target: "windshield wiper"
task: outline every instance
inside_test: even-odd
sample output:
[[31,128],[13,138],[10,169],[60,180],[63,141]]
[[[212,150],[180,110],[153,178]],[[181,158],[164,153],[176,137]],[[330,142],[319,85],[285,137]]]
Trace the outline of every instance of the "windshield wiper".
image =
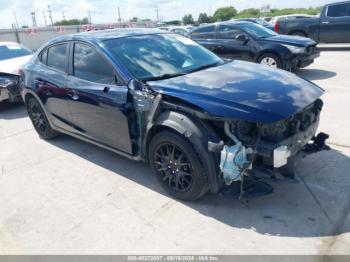
[[192,73],[198,71],[199,71],[212,67],[214,67],[221,64],[220,62],[214,62],[216,63],[206,64],[208,65],[203,65],[199,67],[192,70],[188,71],[188,73]]
[[165,74],[159,76],[151,77],[143,79],[143,81],[151,81],[162,80],[171,78],[184,75],[187,73],[180,73],[168,74],[169,73]]

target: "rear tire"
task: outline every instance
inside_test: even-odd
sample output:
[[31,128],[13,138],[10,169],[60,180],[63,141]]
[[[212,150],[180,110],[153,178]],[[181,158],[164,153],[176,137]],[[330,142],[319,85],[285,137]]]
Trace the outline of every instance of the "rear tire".
[[39,102],[33,97],[32,97],[28,99],[27,104],[27,108],[28,114],[32,122],[35,129],[39,135],[42,139],[49,140],[57,136],[59,134],[54,130],[52,129],[44,111]]
[[170,196],[183,200],[196,200],[208,190],[208,180],[198,154],[191,143],[183,136],[174,132],[168,131],[163,131],[154,136],[149,145],[148,157],[151,168],[157,177],[160,183]]
[[257,63],[266,65],[273,68],[282,68],[282,62],[280,58],[276,55],[271,53],[266,53],[264,54],[263,54],[258,58]]

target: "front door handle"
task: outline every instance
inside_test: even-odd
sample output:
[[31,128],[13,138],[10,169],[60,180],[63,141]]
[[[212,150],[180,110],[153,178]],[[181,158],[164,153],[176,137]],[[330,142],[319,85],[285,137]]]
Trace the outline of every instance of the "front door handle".
[[79,97],[76,92],[75,90],[69,90],[67,93],[68,96],[72,98],[72,100],[78,100],[79,98]]
[[324,22],[321,23],[323,24],[329,24],[329,22],[328,21],[324,21]]

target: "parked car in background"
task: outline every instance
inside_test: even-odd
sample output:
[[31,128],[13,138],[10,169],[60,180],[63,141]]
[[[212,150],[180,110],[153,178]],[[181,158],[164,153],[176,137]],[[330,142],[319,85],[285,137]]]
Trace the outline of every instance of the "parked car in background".
[[290,15],[278,16],[271,18],[270,22],[273,26],[274,25],[278,22],[285,21],[301,19],[306,19],[316,17],[312,15],[302,14],[292,14]]
[[260,19],[262,19],[267,22],[270,22],[273,17],[263,17]]
[[185,36],[187,37],[191,31],[196,27],[193,26],[177,26],[179,27],[174,27],[169,30],[169,31],[180,35]]
[[271,24],[267,22],[263,19],[259,18],[241,18],[243,19],[238,19],[234,21],[245,21],[255,23],[265,27],[271,30],[274,30],[274,26]]
[[350,0],[345,2],[335,3],[326,5],[322,8],[321,12],[320,17],[316,17],[312,18],[283,21],[279,21],[276,25],[276,31],[281,34],[305,36],[311,38],[317,42],[326,43],[350,43]]
[[[122,29],[61,36],[51,41],[38,50],[31,61],[23,67],[22,96],[26,104],[29,116],[40,137],[44,139],[54,138],[58,133],[65,133],[105,148],[134,160],[146,160],[167,192],[175,197],[186,200],[195,200],[208,191],[217,192],[223,185],[242,180],[258,167],[270,170],[280,169],[286,176],[296,164],[295,157],[307,147],[314,136],[318,125],[322,103],[319,98],[324,92],[318,86],[291,73],[241,61],[224,61],[211,52],[186,37],[153,29]],[[323,139],[317,150],[323,150]]]
[[169,26],[160,26],[162,27],[157,27],[158,29],[166,31],[168,31],[172,28]]
[[271,67],[291,70],[308,66],[320,55],[316,48],[316,42],[310,39],[302,37],[288,36],[280,35],[260,25],[249,22],[237,22],[229,21],[209,25],[194,29],[191,33],[189,37],[223,58],[238,59],[264,64]]
[[18,84],[18,71],[21,66],[28,61],[29,61],[32,56],[32,51],[29,49],[17,43],[9,42],[0,42],[0,102],[7,100],[11,102],[18,102],[21,98],[19,93]]

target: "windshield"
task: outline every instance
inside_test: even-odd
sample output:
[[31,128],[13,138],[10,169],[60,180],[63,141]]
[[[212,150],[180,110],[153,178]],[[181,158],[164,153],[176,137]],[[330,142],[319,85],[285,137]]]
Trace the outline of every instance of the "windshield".
[[278,34],[269,29],[258,24],[250,23],[246,23],[241,25],[240,26],[242,30],[243,30],[255,38],[265,38],[277,35]]
[[3,60],[14,58],[18,57],[25,56],[32,54],[32,51],[21,46],[16,44],[10,44],[6,45],[1,45],[0,48],[0,61]]
[[214,66],[223,63],[221,59],[203,47],[188,38],[174,34],[152,34],[148,35],[133,36],[105,41],[107,48],[111,51],[113,55],[120,59],[123,64],[127,67],[133,76],[140,80],[145,81],[171,77],[203,69],[210,66]]

